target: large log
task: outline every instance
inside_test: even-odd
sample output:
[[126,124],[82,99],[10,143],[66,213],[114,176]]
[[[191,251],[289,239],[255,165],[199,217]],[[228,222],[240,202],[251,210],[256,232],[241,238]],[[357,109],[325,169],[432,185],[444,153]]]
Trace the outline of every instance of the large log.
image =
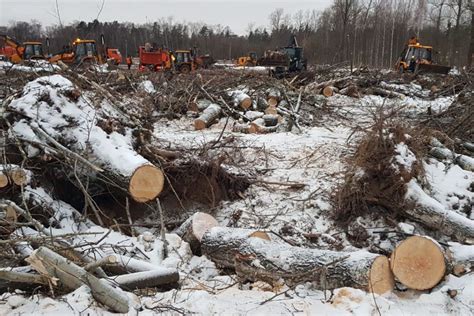
[[[129,189],[130,196],[138,202],[146,202],[154,199],[162,192],[164,181],[164,176],[161,170],[153,165],[133,149],[132,142],[129,135],[123,135],[117,132],[108,133],[100,127],[100,119],[121,115],[109,109],[97,109],[92,106],[92,102],[83,96],[74,100],[69,98],[70,92],[77,89],[70,81],[59,75],[38,78],[24,86],[22,96],[12,101],[8,106],[7,111],[14,113],[21,113],[23,118],[14,122],[10,131],[14,136],[36,144],[44,143],[67,158],[72,163],[76,161],[96,173],[103,173],[106,178],[121,187]],[[89,161],[94,161],[95,166]]]
[[212,104],[212,101],[205,99],[201,99],[203,100],[199,100],[192,102],[189,103],[188,108],[189,111],[197,112],[201,112],[203,111]]
[[27,260],[35,270],[45,277],[51,277],[59,279],[64,287],[74,290],[83,285],[88,286],[91,290],[93,297],[99,302],[105,305],[114,311],[121,313],[128,313],[129,309],[129,300],[126,294],[119,289],[115,288],[105,281],[97,278],[84,269],[69,261],[65,258],[45,247],[41,247],[35,250]]
[[257,230],[219,227],[214,227],[206,231],[201,240],[201,250],[203,255],[205,255],[215,263],[219,268],[234,268],[235,266],[234,258],[237,253],[240,246],[249,239],[253,237],[268,240],[271,238],[265,232]]
[[208,214],[200,212],[196,212],[183,223],[174,233],[190,244],[191,249],[194,254],[200,255],[201,253],[200,246],[203,235],[210,229],[219,225],[214,217]]
[[239,90],[237,91],[232,92],[232,96],[235,106],[239,106],[241,108],[245,110],[249,109],[252,105],[252,100],[249,95]]
[[179,274],[175,271],[172,273],[170,273],[170,269],[162,268],[164,269],[156,269],[156,268],[152,270],[121,275],[109,278],[112,283],[117,285],[121,288],[125,290],[134,290],[139,289],[156,287],[164,285],[176,284],[179,280]]
[[206,128],[213,124],[219,117],[221,113],[221,108],[219,105],[215,104],[211,104],[205,109],[197,119],[195,119],[194,124],[196,130],[201,130]]
[[430,151],[430,153],[433,157],[444,160],[450,160],[457,164],[463,169],[469,171],[474,172],[474,158],[472,158],[468,156],[460,154],[460,155],[456,154],[450,150],[446,148],[442,147],[432,147]]
[[422,236],[411,236],[399,244],[392,253],[390,261],[390,266],[396,278],[403,284],[409,288],[419,290],[423,290],[430,289],[437,285],[444,277],[446,272],[446,261],[443,248],[431,238]]
[[326,250],[310,249],[281,244],[255,238],[249,238],[246,242],[242,243],[235,258],[236,270],[239,277],[253,281],[260,280],[271,283],[277,282],[280,278],[284,279],[287,285],[294,286],[306,282],[313,282],[320,290],[332,289],[349,286],[380,294],[393,290],[394,282],[393,276],[390,270],[388,258],[382,255],[375,254],[362,250],[354,252],[339,252]]
[[455,238],[459,241],[470,244],[474,244],[474,221],[459,214],[453,211],[448,210],[441,204],[425,193],[421,187],[417,184],[415,180],[411,180],[407,185],[406,199],[414,203],[414,207],[409,207],[404,210],[405,214],[412,219],[428,227],[447,235]]
[[276,107],[278,104],[281,98],[281,94],[280,91],[275,88],[269,88],[267,91],[267,102],[269,106],[271,106]]

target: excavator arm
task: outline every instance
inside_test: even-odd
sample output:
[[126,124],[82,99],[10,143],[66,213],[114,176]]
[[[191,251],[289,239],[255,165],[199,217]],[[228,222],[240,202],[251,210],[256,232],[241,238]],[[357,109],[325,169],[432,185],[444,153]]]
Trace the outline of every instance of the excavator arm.
[[14,49],[15,53],[7,57],[14,63],[17,63],[21,61],[24,50],[24,47],[19,43],[15,40],[7,35],[3,34],[0,34],[0,40],[1,38],[5,42],[5,46],[8,46]]

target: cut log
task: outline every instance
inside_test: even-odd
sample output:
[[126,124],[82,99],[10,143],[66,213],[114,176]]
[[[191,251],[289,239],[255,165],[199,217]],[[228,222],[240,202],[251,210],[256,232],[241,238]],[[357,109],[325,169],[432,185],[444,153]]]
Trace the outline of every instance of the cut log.
[[14,183],[19,186],[23,186],[29,183],[29,179],[27,171],[21,168],[16,168],[12,170],[11,171],[10,176],[13,182]]
[[261,129],[262,131],[265,126],[265,123],[263,118],[258,118],[260,119],[255,120],[250,123],[249,132],[250,133],[260,133]]
[[[150,181],[151,177],[143,175],[142,171],[148,173],[154,168],[153,174],[163,179],[161,170],[152,166],[150,162],[134,150],[130,137],[116,132],[108,133],[100,127],[100,119],[111,116],[110,112],[105,112],[92,106],[92,102],[84,96],[72,103],[68,98],[68,92],[76,89],[72,82],[59,75],[54,75],[39,78],[26,84],[20,97],[9,103],[7,110],[17,113],[23,113],[23,119],[15,121],[10,131],[14,136],[38,144],[44,143],[68,159],[69,164],[77,162],[88,168],[75,168],[77,172],[88,173],[88,176],[103,173],[108,182],[113,182],[116,186],[126,188],[134,188],[131,196],[141,202],[155,199],[162,190],[162,186],[157,185],[156,178]],[[40,101],[39,97],[44,97],[51,101],[46,102]],[[141,170],[141,166],[150,166]],[[91,182],[97,178],[92,176]],[[143,197],[141,192],[147,192]],[[58,118],[51,121],[51,117]],[[102,185],[106,191],[107,186]],[[116,114],[118,118],[121,114]],[[94,160],[94,164],[89,162]],[[89,174],[91,170],[94,174]],[[137,196],[134,192],[139,192]],[[71,176],[75,175],[71,172]],[[22,179],[21,175],[18,179]]]
[[470,272],[474,270],[474,245],[464,245],[452,242],[454,243],[449,243],[449,251],[446,252],[450,254],[452,272],[454,275],[459,276]]
[[121,313],[128,313],[129,309],[129,300],[126,294],[119,289],[115,288],[105,281],[97,278],[85,270],[74,263],[69,261],[65,258],[45,247],[41,247],[35,250],[27,260],[35,270],[45,277],[49,277],[54,285],[54,278],[59,279],[64,287],[74,290],[83,285],[88,286],[91,290],[93,297],[99,302],[105,305],[114,311]]
[[372,94],[377,95],[384,97],[391,98],[395,98],[404,99],[406,96],[403,94],[397,92],[384,89],[377,87],[372,87],[369,89]]
[[200,116],[194,121],[194,125],[196,130],[201,130],[206,128],[213,124],[219,117],[221,113],[221,107],[215,104],[212,104],[204,110]]
[[211,260],[220,268],[229,268],[233,269],[235,266],[234,258],[237,253],[240,246],[250,238],[254,237],[261,239],[270,240],[268,234],[262,231],[249,229],[230,228],[220,227],[213,227],[204,234],[201,240],[201,248],[202,254],[207,256]]
[[235,260],[237,275],[241,278],[253,281],[261,280],[270,283],[276,283],[281,277],[286,284],[292,287],[305,282],[314,282],[318,289],[327,290],[343,287],[354,287],[380,294],[393,290],[394,280],[387,257],[361,250],[354,252],[339,252],[326,250],[310,249],[275,243],[255,238],[250,238],[239,247]]
[[415,180],[411,180],[407,185],[406,199],[415,203],[415,206],[404,210],[405,214],[412,219],[428,227],[454,238],[463,243],[474,244],[474,221],[459,214],[453,211],[446,210],[444,206],[425,193],[421,187],[417,184]]
[[183,223],[174,233],[179,236],[185,241],[189,243],[192,251],[195,255],[200,255],[201,251],[200,246],[203,235],[210,229],[214,227],[218,226],[216,219],[212,216],[208,214],[200,212],[196,212]]
[[400,243],[395,249],[391,256],[390,265],[394,275],[404,285],[409,288],[419,290],[425,290],[430,289],[437,285],[444,277],[446,272],[446,263],[443,248],[431,238],[420,236],[412,236]]
[[430,151],[430,154],[434,157],[439,159],[446,160],[447,159],[452,161],[458,165],[463,169],[469,171],[474,172],[474,158],[464,155],[458,155],[446,148],[442,147],[432,147]]
[[170,269],[165,268],[159,269],[155,268],[154,270],[147,271],[121,275],[110,278],[111,282],[119,286],[123,289],[131,291],[138,289],[158,287],[158,286],[176,284],[179,280],[179,275],[177,271]]
[[31,273],[32,271],[31,267],[27,266],[23,266],[7,270],[0,270],[0,291],[4,292],[16,290],[32,290],[40,285],[48,285],[47,279],[40,275]]
[[249,109],[252,105],[252,100],[249,95],[241,91],[234,91],[232,94],[233,99],[236,107],[238,106],[243,109],[245,110]]
[[267,102],[269,106],[271,106],[276,107],[278,104],[281,98],[281,94],[280,91],[274,88],[269,88],[267,91]]
[[201,99],[203,100],[198,100],[194,102],[190,102],[188,106],[188,110],[194,112],[201,112],[203,111],[212,104],[212,101],[205,99]]
[[277,108],[273,106],[269,106],[265,111],[265,114],[270,115],[274,115],[278,114],[277,109]]
[[332,86],[327,86],[322,89],[321,94],[325,96],[326,97],[330,97],[332,96],[338,91],[337,88],[336,88]]
[[9,183],[9,181],[8,176],[4,173],[0,172],[0,189],[3,188],[7,187]]
[[147,202],[153,200],[162,192],[164,184],[164,176],[163,172],[159,169],[152,165],[143,165],[135,170],[131,177],[129,181],[129,192],[131,196],[135,201],[140,202]]
[[244,115],[249,121],[253,121],[257,119],[261,118],[265,115],[264,114],[263,112],[255,111],[246,111]]
[[358,89],[356,85],[351,84],[343,89],[340,90],[340,94],[341,94],[355,98],[359,98],[360,97]]
[[267,114],[263,116],[264,124],[264,125],[268,127],[273,126],[274,126],[278,125],[280,118],[280,116],[279,115],[275,115]]
[[236,123],[233,127],[232,131],[235,132],[243,133],[247,134],[250,133],[250,125],[245,123]]

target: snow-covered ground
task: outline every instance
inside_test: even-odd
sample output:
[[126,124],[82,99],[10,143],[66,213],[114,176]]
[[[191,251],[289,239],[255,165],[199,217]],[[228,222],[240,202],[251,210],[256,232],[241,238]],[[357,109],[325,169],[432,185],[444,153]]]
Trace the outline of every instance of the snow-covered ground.
[[[229,148],[217,149],[228,153],[229,157],[223,164],[229,169],[238,168],[263,181],[250,186],[241,200],[223,202],[211,212],[224,227],[233,213],[242,211],[237,227],[254,227],[274,232],[292,242],[312,248],[355,250],[345,238],[345,234],[333,225],[329,217],[331,211],[330,196],[343,175],[346,157],[351,154],[358,137],[351,132],[355,125],[365,127],[372,123],[374,109],[382,104],[388,107],[404,107],[403,113],[408,117],[425,114],[428,108],[439,112],[451,104],[453,97],[440,98],[432,101],[422,100],[415,96],[400,100],[387,100],[371,95],[358,99],[337,95],[328,99],[328,106],[334,109],[324,121],[323,126],[305,127],[300,131],[272,133],[263,135],[232,133],[232,120],[226,124],[226,118],[205,130],[195,132],[191,116],[171,121],[162,119],[155,124],[155,135],[162,147],[199,148],[204,144],[219,138],[234,138]],[[98,226],[87,220],[78,223],[72,219],[77,211],[65,204],[57,204],[44,191],[27,187],[26,192],[54,206],[56,213],[53,217],[62,219],[55,233],[82,232],[72,243],[77,244],[103,239],[97,246],[106,253],[120,247],[155,265],[178,268],[180,272],[180,288],[141,296],[142,310],[129,313],[144,315],[168,314],[229,315],[474,315],[474,277],[473,273],[458,277],[450,275],[433,290],[424,292],[401,289],[381,296],[350,288],[341,288],[332,292],[316,290],[311,282],[289,289],[285,286],[273,287],[263,282],[239,284],[234,275],[222,275],[211,261],[204,257],[193,256],[187,244],[174,234],[166,235],[172,250],[168,259],[161,260],[162,242],[148,231],[137,237],[129,237]],[[0,296],[0,315],[28,315],[111,314],[97,305],[86,286],[64,296],[53,298],[38,294],[27,296],[18,293],[5,293]],[[446,210],[458,212],[466,203],[474,203],[474,194],[468,188],[474,181],[474,173],[462,169],[455,165],[448,165],[433,159],[425,162],[426,175],[431,187],[428,194],[444,206]],[[470,257],[474,252],[474,246],[464,246],[453,243],[451,249],[457,257]],[[409,164],[412,158],[401,144],[398,149],[403,164]],[[303,189],[294,189],[274,183],[304,183]],[[146,81],[140,87],[151,94],[155,88]],[[316,241],[307,240],[303,234],[316,234],[321,237]],[[399,225],[401,231],[414,226],[413,222]],[[405,87],[426,94],[416,86]]]

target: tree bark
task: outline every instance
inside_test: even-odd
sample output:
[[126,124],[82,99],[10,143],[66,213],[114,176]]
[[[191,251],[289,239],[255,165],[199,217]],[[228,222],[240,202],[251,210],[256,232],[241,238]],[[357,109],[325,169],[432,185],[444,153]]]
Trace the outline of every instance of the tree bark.
[[235,257],[237,274],[242,278],[254,281],[259,279],[272,284],[282,278],[290,287],[306,282],[315,282],[318,289],[327,290],[347,286],[366,290],[381,294],[393,289],[394,281],[387,257],[363,251],[351,252],[338,252],[326,250],[310,249],[275,243],[255,238],[250,238],[240,246]]
[[97,278],[72,262],[45,247],[41,247],[35,250],[27,260],[35,270],[36,270],[42,275],[49,278],[53,277],[59,279],[62,285],[73,290],[83,285],[87,285],[91,290],[93,297],[99,302],[105,305],[114,311],[121,313],[128,313],[129,309],[129,300],[126,294],[120,290],[113,287],[105,281]]
[[218,226],[218,224],[214,217],[208,214],[200,212],[196,212],[181,225],[174,233],[181,237],[185,241],[189,243],[192,251],[195,255],[200,255],[201,253],[200,245],[203,236],[210,228]]
[[448,236],[451,236],[464,243],[474,244],[474,221],[454,212],[455,211],[446,210],[439,202],[428,196],[418,184],[412,179],[407,185],[406,200],[416,203],[414,207],[405,209],[405,214],[412,219],[428,227],[438,231]]
[[217,227],[213,227],[204,234],[201,240],[201,246],[202,254],[205,255],[215,263],[219,268],[229,268],[233,269],[235,266],[234,258],[241,244],[245,242],[252,237],[270,240],[270,237],[265,232],[256,230],[248,229]]

